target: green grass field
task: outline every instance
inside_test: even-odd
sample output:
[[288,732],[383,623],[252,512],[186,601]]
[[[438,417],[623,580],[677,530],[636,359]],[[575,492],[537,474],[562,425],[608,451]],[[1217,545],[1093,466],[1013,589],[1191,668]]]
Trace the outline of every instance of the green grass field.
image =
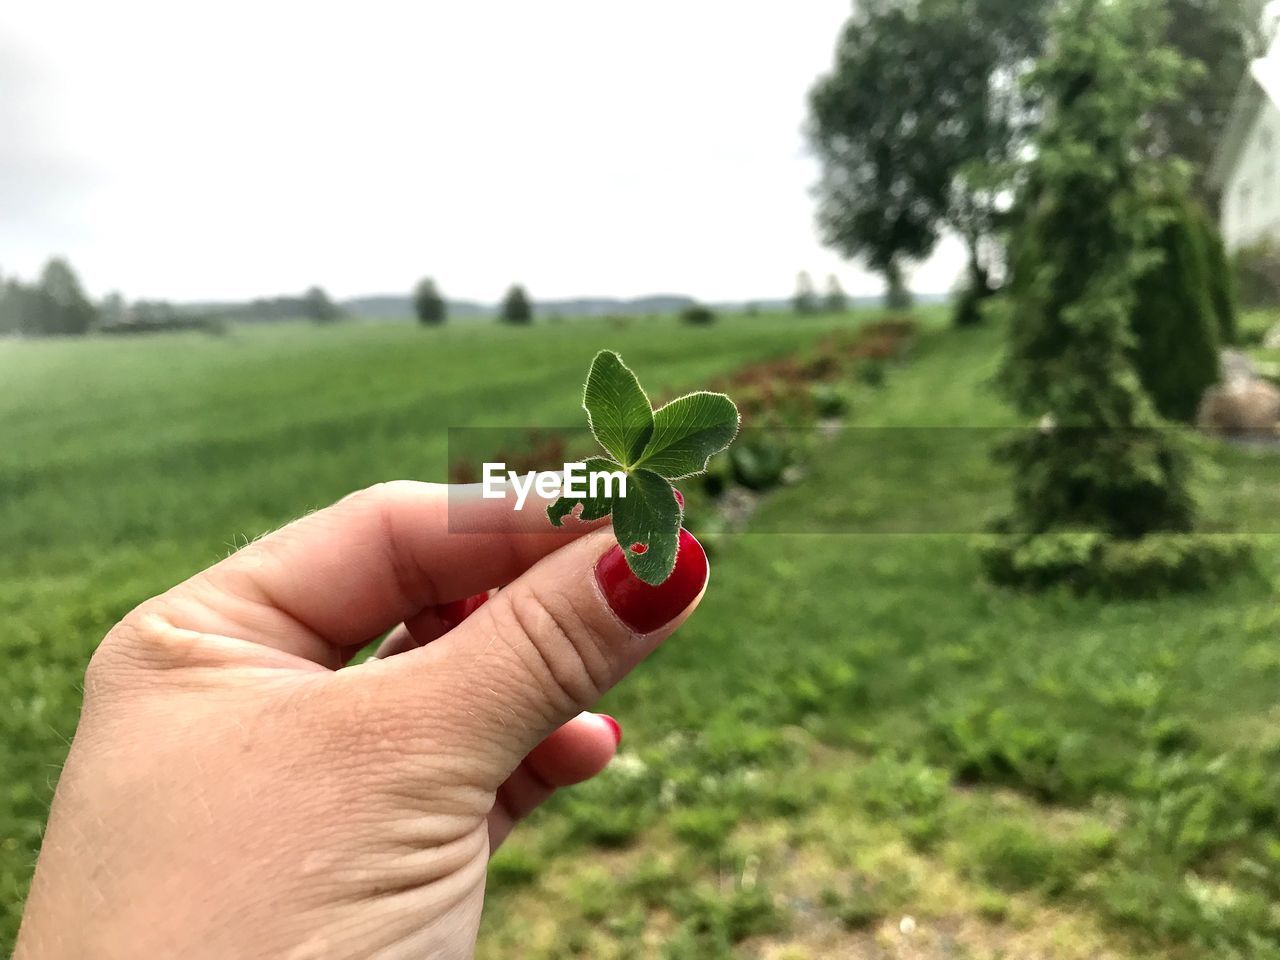
[[[1280,958],[1280,606],[1280,540],[1259,536],[1258,570],[1211,594],[1112,604],[1060,594],[1025,596],[992,589],[980,577],[973,535],[888,531],[975,529],[1003,507],[1006,488],[982,430],[1018,422],[987,386],[999,348],[999,330],[952,331],[933,323],[884,387],[853,386],[849,427],[940,428],[948,455],[921,448],[914,463],[869,463],[865,435],[849,428],[829,440],[803,480],[765,498],[745,534],[717,538],[711,591],[695,619],[604,703],[626,728],[622,755],[600,779],[556,798],[496,858],[481,956],[832,959],[836,957]],[[751,360],[788,354],[857,318],[730,318],[707,330],[638,322],[625,329],[588,323],[513,330],[484,325],[431,330],[369,325],[255,330],[217,339],[164,336],[125,342],[0,344],[0,638],[9,665],[0,681],[3,733],[0,888],[7,910],[1,943],[14,932],[50,792],[77,714],[81,671],[96,641],[130,606],[265,530],[361,485],[393,477],[444,478],[447,427],[575,424],[580,379],[596,349],[617,348],[651,388],[692,387]],[[1208,517],[1215,526],[1279,530],[1280,456],[1213,447]],[[885,531],[799,534],[796,529]]]

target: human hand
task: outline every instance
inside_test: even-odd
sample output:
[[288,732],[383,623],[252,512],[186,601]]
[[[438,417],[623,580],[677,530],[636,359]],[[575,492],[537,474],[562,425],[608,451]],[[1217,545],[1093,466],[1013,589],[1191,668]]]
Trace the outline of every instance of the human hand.
[[[585,523],[554,532],[535,503],[519,514],[505,501],[447,497],[446,487],[404,482],[376,486],[295,522],[132,611],[105,639],[88,665],[80,724],[57,789],[16,952],[20,960],[72,957],[305,957],[454,958],[471,956],[481,913],[488,856],[516,822],[555,790],[600,772],[615,752],[616,738],[607,720],[583,712],[658,645],[692,611],[706,586],[708,567],[701,546],[683,531],[676,571],[662,587],[648,587],[631,574],[609,530]],[[393,628],[378,659],[340,670],[369,640]],[[479,595],[502,586],[486,604]]]

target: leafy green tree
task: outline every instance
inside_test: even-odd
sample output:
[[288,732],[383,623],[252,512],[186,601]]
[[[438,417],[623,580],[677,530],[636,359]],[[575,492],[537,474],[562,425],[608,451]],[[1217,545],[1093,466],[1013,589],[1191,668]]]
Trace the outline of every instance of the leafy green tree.
[[302,299],[304,315],[313,322],[322,324],[334,322],[340,318],[341,312],[322,288],[318,286],[313,286],[307,290]]
[[430,278],[423,278],[414,289],[413,300],[415,313],[420,323],[427,325],[435,325],[442,324],[447,319],[447,306],[434,281]]
[[500,308],[499,317],[503,322],[520,325],[532,323],[533,313],[532,306],[527,294],[523,287],[517,284],[512,286],[505,296]]
[[[988,567],[997,580],[1035,582],[1116,569],[1115,556],[1136,556],[1126,544],[1150,534],[1191,530],[1195,508],[1188,487],[1189,456],[1162,422],[1135,369],[1133,323],[1139,288],[1160,259],[1161,234],[1167,230],[1167,196],[1176,183],[1171,166],[1145,151],[1145,119],[1175,91],[1180,59],[1160,42],[1163,25],[1157,0],[1067,0],[1058,18],[1055,44],[1033,77],[1047,103],[1028,174],[1026,213],[1014,260],[1013,301],[1008,350],[1000,377],[1021,412],[1046,419],[1043,427],[1013,442],[1007,451],[1015,469],[1015,521],[1022,538],[988,553]],[[1184,573],[1189,549],[1180,548],[1170,562]]]
[[23,283],[14,277],[0,285],[0,333],[19,334],[26,336],[39,336],[49,332],[45,329],[52,312],[50,306],[42,293],[37,287]]
[[42,272],[34,302],[28,305],[33,314],[29,319],[38,329],[33,332],[52,335],[84,335],[94,324],[97,317],[96,310],[85,294],[75,273],[65,259],[56,257],[49,260]]
[[889,280],[904,261],[926,256],[937,242],[940,217],[948,187],[948,175],[929,148],[933,132],[921,119],[921,78],[911,65],[923,39],[909,7],[898,0],[870,0],[858,8],[839,41],[834,70],[819,81],[810,94],[810,139],[823,168],[818,188],[818,224],[825,242],[847,256],[860,257]]
[[1224,132],[1236,90],[1251,58],[1260,54],[1261,4],[1255,0],[1162,0],[1166,12],[1164,42],[1182,55],[1189,67],[1177,97],[1153,108],[1149,123],[1151,144],[1160,152],[1186,160],[1191,166],[1194,195],[1215,209],[1215,195],[1208,178],[1210,164]]
[[818,308],[818,300],[811,277],[807,271],[802,271],[797,275],[796,290],[792,300],[792,305],[795,312],[802,315],[816,313]]
[[127,306],[121,293],[114,291],[103,298],[98,308],[100,322],[104,327],[118,325],[125,321]]
[[17,281],[0,278],[0,336],[13,335],[21,331],[21,324],[19,304],[20,290]]
[[833,274],[829,276],[823,305],[826,312],[838,314],[847,312],[849,304],[847,296],[837,277]]
[[824,241],[849,257],[861,257],[885,278],[890,297],[905,304],[904,264],[930,254],[944,226],[956,229],[967,243],[974,271],[986,277],[991,236],[1033,111],[1018,80],[1043,46],[1045,0],[867,0],[859,5],[839,40],[833,72],[820,79],[810,94],[810,139],[822,165],[818,219]]

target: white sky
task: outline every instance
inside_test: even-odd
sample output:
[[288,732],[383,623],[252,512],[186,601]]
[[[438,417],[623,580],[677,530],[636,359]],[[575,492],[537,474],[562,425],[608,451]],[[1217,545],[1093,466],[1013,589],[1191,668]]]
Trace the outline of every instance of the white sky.
[[[32,275],[51,252],[68,255],[95,296],[119,288],[132,298],[219,299],[284,293],[320,283],[336,296],[405,291],[425,272],[435,276],[449,296],[495,301],[511,281],[525,282],[534,298],[674,292],[712,300],[787,296],[798,270],[838,275],[850,293],[878,293],[881,282],[820,246],[810,188],[818,175],[802,139],[807,90],[830,60],[851,0],[651,0],[643,5],[591,0],[474,0],[337,3],[228,0],[198,5],[167,0],[0,2],[0,271]],[[918,291],[946,291],[963,261],[949,243],[913,280]]]

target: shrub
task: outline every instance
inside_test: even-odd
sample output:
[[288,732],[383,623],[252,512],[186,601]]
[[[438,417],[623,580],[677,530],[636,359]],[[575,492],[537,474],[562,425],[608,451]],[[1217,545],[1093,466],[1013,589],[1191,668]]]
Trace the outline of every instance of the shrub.
[[1062,862],[1055,845],[1039,832],[1015,823],[997,821],[984,826],[974,851],[972,867],[981,878],[999,888],[1008,891],[1023,891],[1042,887],[1055,892],[1070,884],[1070,872]]
[[920,849],[927,849],[943,832],[943,808],[949,796],[950,778],[946,772],[917,758],[905,759],[890,755],[881,755],[869,763],[857,776],[857,796],[863,807],[878,818],[898,824],[913,845]]
[[849,400],[838,388],[828,384],[818,384],[811,387],[810,394],[815,412],[822,418],[834,418],[841,417],[847,414],[849,410]]
[[1032,538],[1011,538],[988,547],[983,553],[983,562],[991,581],[1006,586],[1039,589],[1055,584],[1065,584],[1077,593],[1116,597],[1149,597],[1180,591],[1206,589],[1219,584],[1248,563],[1252,548],[1245,537],[1208,534],[1163,534],[1128,540],[1108,537],[1097,532],[1076,532],[1045,534]]
[[1212,229],[1188,200],[1171,200],[1168,205],[1168,220],[1153,243],[1160,259],[1139,278],[1131,319],[1135,338],[1131,354],[1140,379],[1162,417],[1185,422],[1192,420],[1205,390],[1219,379],[1219,329],[1225,325],[1234,337],[1234,308],[1223,306],[1231,315],[1223,320],[1215,296],[1222,297],[1221,283],[1215,283],[1210,268],[1209,248],[1212,244]]
[[733,469],[728,452],[713,456],[708,463],[707,470],[699,480],[705,493],[714,498],[722,496],[733,484]]
[[680,314],[681,322],[692,325],[709,325],[717,321],[717,314],[708,307],[701,305],[693,305],[683,309]]
[[1088,741],[1079,734],[1054,725],[1045,710],[1004,704],[996,693],[952,706],[931,703],[928,709],[933,750],[938,760],[950,766],[961,782],[1001,784],[1025,791],[1044,801],[1077,802],[1086,799],[1097,790],[1124,783],[1125,764],[1089,749]]
[[876,358],[869,358],[861,361],[856,370],[856,377],[859,382],[867,386],[878,388],[882,387],[886,381],[886,364],[883,360]]
[[783,481],[786,470],[792,461],[792,451],[785,438],[776,433],[757,432],[747,437],[743,437],[728,453],[734,479],[739,484],[753,491],[764,491],[780,485]]
[[1218,338],[1221,345],[1235,345],[1238,341],[1238,301],[1235,280],[1222,237],[1211,217],[1202,206],[1197,205],[1193,211],[1204,241],[1210,298],[1216,316]]

